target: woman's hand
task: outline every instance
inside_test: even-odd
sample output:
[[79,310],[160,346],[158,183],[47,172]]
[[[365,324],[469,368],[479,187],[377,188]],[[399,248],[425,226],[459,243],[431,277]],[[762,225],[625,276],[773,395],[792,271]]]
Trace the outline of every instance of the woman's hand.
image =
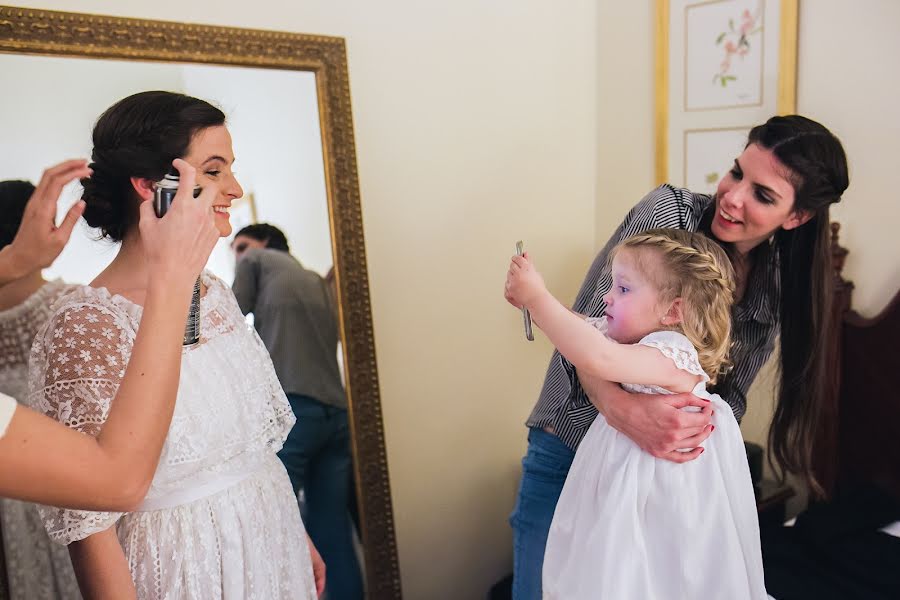
[[76,179],[88,177],[93,173],[84,159],[74,159],[55,165],[44,172],[25,208],[22,221],[13,242],[3,250],[3,258],[0,262],[0,285],[51,265],[60,253],[69,239],[76,223],[83,213],[85,204],[81,199],[71,207],[58,228],[55,223],[58,200],[64,186]]
[[309,549],[312,562],[313,573],[315,582],[317,597],[321,597],[324,591],[326,582],[326,566],[321,556],[315,547],[310,537],[307,535]]
[[505,299],[518,308],[527,307],[543,294],[548,293],[541,275],[534,267],[527,252],[522,256],[513,256],[508,270],[505,288]]
[[[627,436],[645,451],[656,457],[679,463],[695,460],[704,451],[700,444],[712,433],[713,427],[709,421],[713,413],[711,402],[688,393],[665,395],[641,394],[630,394],[614,383],[580,376],[581,383],[592,402],[605,417],[610,425]],[[700,407],[699,412],[689,412],[681,409],[688,406]]]
[[184,160],[174,159],[173,164],[180,174],[179,188],[169,210],[163,218],[157,218],[151,200],[143,201],[140,207],[140,233],[153,278],[158,276],[168,285],[192,285],[204,267],[219,236],[214,220],[212,205],[218,194],[218,188],[213,183],[208,184],[197,198],[192,198],[197,171]]

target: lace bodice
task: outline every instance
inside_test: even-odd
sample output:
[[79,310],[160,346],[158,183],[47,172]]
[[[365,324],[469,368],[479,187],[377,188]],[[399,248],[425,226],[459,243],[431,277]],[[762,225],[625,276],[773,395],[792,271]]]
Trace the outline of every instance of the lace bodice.
[[[278,450],[295,420],[265,348],[254,330],[247,325],[230,290],[218,279],[206,273],[202,275],[208,291],[201,301],[201,341],[197,346],[184,349],[176,408],[157,471],[146,499],[151,501],[232,473],[250,472]],[[106,418],[126,368],[141,319],[141,307],[102,288],[80,286],[56,304],[45,327],[39,333],[32,348],[27,401],[33,408],[81,432],[95,436]],[[43,511],[48,530],[54,540],[68,544],[114,525],[120,514],[65,510],[47,507]]]
[[[671,359],[679,369],[686,371],[694,375],[700,375],[703,379],[694,389],[695,394],[706,395],[705,383],[710,379],[700,365],[698,353],[688,338],[679,332],[668,330],[662,330],[647,334],[637,344],[656,348],[665,356]],[[655,394],[672,394],[673,392],[658,386],[623,383],[622,387],[629,392]],[[588,322],[605,334],[607,333],[607,322],[605,316],[598,318],[588,318]]]
[[30,349],[35,336],[41,326],[45,324],[51,313],[51,307],[59,297],[76,287],[58,280],[54,280],[46,283],[23,302],[11,308],[0,311],[0,392],[5,393],[21,401],[27,390],[27,369]]

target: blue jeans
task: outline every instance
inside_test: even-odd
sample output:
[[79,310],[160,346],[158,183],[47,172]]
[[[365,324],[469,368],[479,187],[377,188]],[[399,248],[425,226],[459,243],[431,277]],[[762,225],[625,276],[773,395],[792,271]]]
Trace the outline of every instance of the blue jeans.
[[326,592],[329,600],[360,600],[363,596],[361,575],[353,544],[353,534],[350,516],[347,509],[349,496],[353,494],[348,417],[347,410],[329,406],[307,396],[286,394],[297,420],[278,455],[288,472],[295,494],[303,488],[306,508],[304,523],[308,533],[326,564]]
[[514,547],[513,600],[541,600],[542,594],[541,579],[544,553],[552,518],[575,454],[557,436],[533,427],[529,432],[527,453],[522,462],[523,472],[515,508],[510,518],[510,523],[513,529]]

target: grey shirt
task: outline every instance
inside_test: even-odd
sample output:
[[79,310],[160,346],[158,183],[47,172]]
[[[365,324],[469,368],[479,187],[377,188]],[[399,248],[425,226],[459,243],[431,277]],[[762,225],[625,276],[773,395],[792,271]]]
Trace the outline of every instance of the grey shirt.
[[287,252],[270,249],[251,249],[237,263],[233,290],[243,314],[254,313],[254,325],[270,354],[277,374],[285,393],[309,396],[325,404],[341,408],[348,408],[337,360],[338,326],[336,313],[323,278],[316,273],[303,267],[300,262]]

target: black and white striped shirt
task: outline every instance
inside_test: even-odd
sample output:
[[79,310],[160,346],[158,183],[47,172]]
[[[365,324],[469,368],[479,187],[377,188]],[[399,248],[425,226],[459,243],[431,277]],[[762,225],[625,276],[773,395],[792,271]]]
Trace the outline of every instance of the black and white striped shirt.
[[[746,393],[761,367],[771,355],[778,330],[778,307],[780,291],[776,254],[772,252],[764,263],[756,265],[741,302],[733,308],[732,348],[730,355],[734,368],[721,377],[712,391],[719,394],[731,407],[739,422],[746,410]],[[611,275],[608,263],[608,254],[616,244],[632,235],[654,228],[676,228],[689,231],[696,231],[706,210],[713,206],[712,196],[693,193],[686,189],[663,185],[651,192],[629,212],[610,240],[593,261],[573,306],[575,312],[592,317],[603,316],[606,306],[602,299],[611,287]],[[555,350],[552,357],[538,402],[527,421],[528,427],[551,428],[568,447],[575,450],[598,413],[578,383],[574,367]]]

